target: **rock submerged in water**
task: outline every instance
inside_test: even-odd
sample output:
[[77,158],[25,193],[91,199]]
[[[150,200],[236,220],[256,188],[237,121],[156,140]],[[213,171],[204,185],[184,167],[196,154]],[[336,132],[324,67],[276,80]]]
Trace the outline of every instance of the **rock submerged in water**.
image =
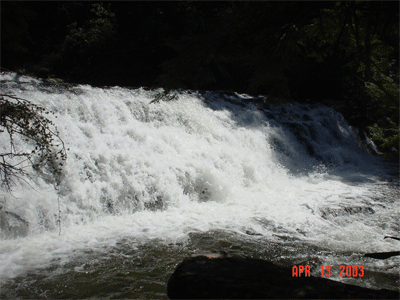
[[393,256],[398,256],[400,255],[400,251],[393,251],[391,252],[386,252],[368,253],[364,254],[364,257],[368,257],[378,259],[385,259],[389,258]]
[[330,299],[334,298],[339,299],[399,299],[399,292],[382,289],[376,290],[345,284],[323,278],[312,277],[292,277],[292,269],[287,267],[281,267],[264,260],[242,257],[225,257],[211,258],[204,256],[198,256],[185,259],[176,269],[168,281],[168,297],[172,299],[198,299],[221,298],[246,299],[286,299],[290,298],[299,299]]
[[5,210],[0,206],[0,238],[5,239],[20,237],[28,236],[29,227],[29,223],[16,214]]

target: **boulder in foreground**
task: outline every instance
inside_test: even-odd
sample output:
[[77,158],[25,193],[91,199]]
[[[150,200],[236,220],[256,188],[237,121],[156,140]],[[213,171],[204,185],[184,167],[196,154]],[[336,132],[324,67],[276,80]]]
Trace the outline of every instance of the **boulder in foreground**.
[[186,258],[176,269],[170,278],[168,284],[168,297],[172,299],[205,299],[210,298],[257,299],[286,299],[290,298],[301,299],[333,299],[399,299],[399,292],[381,289],[375,290],[341,283],[324,278],[312,277],[293,277],[291,268],[278,266],[266,261],[244,257],[232,257],[210,258],[203,256]]

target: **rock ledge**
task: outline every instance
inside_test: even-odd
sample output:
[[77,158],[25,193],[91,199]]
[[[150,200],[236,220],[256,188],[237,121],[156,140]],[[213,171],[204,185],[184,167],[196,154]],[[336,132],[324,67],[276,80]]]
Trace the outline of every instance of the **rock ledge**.
[[399,299],[399,292],[387,290],[374,290],[341,283],[324,278],[312,277],[293,277],[291,268],[278,266],[266,261],[244,257],[227,257],[211,258],[204,256],[198,256],[185,259],[176,269],[170,278],[168,284],[168,297],[172,299],[199,299],[216,298],[251,299],[319,299],[323,298],[328,299]]

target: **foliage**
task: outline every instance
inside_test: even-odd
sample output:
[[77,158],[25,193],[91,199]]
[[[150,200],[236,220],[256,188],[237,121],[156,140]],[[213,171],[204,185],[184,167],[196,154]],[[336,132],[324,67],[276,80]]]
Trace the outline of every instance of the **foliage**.
[[[8,134],[8,146],[4,145],[5,152],[0,153],[0,170],[1,186],[10,192],[13,185],[15,185],[17,180],[24,180],[24,176],[30,177],[26,169],[30,164],[36,171],[50,173],[54,184],[58,185],[61,178],[61,173],[63,164],[67,158],[66,150],[64,143],[58,134],[57,130],[52,121],[46,118],[43,114],[49,114],[50,112],[24,99],[19,98],[13,95],[0,94],[0,134]],[[24,149],[27,143],[32,145],[32,150]]]
[[[346,112],[361,116],[352,120],[354,125],[365,130],[370,128],[374,140],[383,147],[398,148],[396,140],[399,120],[399,72],[398,63],[399,47],[398,3],[388,3],[368,1],[354,1],[350,2],[310,3],[299,2],[235,3],[220,8],[220,13],[209,17],[204,28],[204,32],[194,35],[186,35],[174,40],[168,40],[167,44],[178,52],[177,56],[163,64],[165,74],[159,77],[161,84],[168,87],[228,89],[234,85],[236,91],[241,89],[253,93],[265,93],[269,95],[289,99],[295,95],[304,95],[309,98],[314,92],[314,101],[318,102],[326,98],[337,100],[344,98],[350,99]],[[348,78],[353,78],[358,84],[349,83]]]
[[393,122],[390,118],[386,118],[388,125],[384,127],[380,127],[376,124],[373,126],[369,126],[368,128],[373,139],[378,145],[381,149],[395,150],[399,153],[400,130],[400,127],[398,123]]
[[[234,90],[241,93],[260,94],[302,102],[320,102],[325,99],[337,101],[346,100],[346,109],[341,111],[352,124],[364,130],[375,123],[387,134],[393,132],[387,118],[395,123],[399,123],[399,77],[399,2],[393,1],[279,1],[246,2],[240,1],[216,2],[202,1],[154,2],[126,1],[106,2],[29,2],[23,3],[5,2],[2,6],[12,14],[5,18],[4,28],[12,28],[14,20],[19,20],[20,29],[25,35],[19,34],[15,49],[14,60],[21,61],[17,46],[21,45],[30,51],[28,40],[34,41],[35,51],[48,58],[39,62],[57,76],[79,82],[103,85],[148,86],[168,89]],[[32,19],[22,12],[24,8],[38,15]],[[3,44],[12,47],[12,36],[8,35],[9,40]],[[14,67],[5,65],[9,70]],[[12,60],[2,59],[6,63]]]
[[83,26],[79,26],[77,22],[74,22],[68,25],[69,33],[66,37],[64,43],[65,51],[73,51],[76,53],[82,54],[88,51],[92,51],[106,42],[114,33],[114,29],[113,22],[114,14],[108,10],[101,4],[93,4],[90,10],[91,18],[87,20]]
[[[384,100],[381,96],[380,100],[397,105],[393,100],[398,98],[391,87],[386,85],[398,84],[398,37],[399,33],[398,24],[398,13],[389,11],[393,6],[370,2],[358,1],[356,2],[337,2],[333,8],[320,10],[318,18],[313,19],[311,23],[303,28],[306,35],[301,41],[302,46],[306,46],[305,55],[312,58],[321,63],[329,59],[335,58],[348,73],[358,74],[359,78],[364,81],[368,89],[376,87],[382,91],[388,99]],[[397,36],[397,42],[392,38]],[[388,30],[390,34],[384,32]]]
[[114,21],[115,15],[102,3],[91,4],[88,15],[84,21],[80,22],[75,21],[67,25],[68,31],[58,53],[58,65],[56,70],[66,72],[68,76],[72,76],[78,79],[83,76],[87,76],[91,73],[96,73],[100,69],[109,46],[113,41],[113,37],[115,33]]

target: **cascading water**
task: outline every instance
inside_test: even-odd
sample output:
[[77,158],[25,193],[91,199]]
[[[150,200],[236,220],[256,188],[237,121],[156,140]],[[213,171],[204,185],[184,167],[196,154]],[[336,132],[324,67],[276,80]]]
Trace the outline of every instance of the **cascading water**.
[[[5,192],[0,193],[1,210],[0,273],[2,297],[71,297],[75,298],[98,297],[166,297],[166,283],[175,266],[183,257],[204,252],[223,251],[267,259],[276,263],[289,266],[304,261],[315,265],[314,275],[318,275],[320,265],[332,265],[332,279],[374,288],[399,289],[399,258],[395,257],[382,261],[361,257],[366,252],[396,251],[400,248],[399,241],[382,237],[399,235],[399,215],[398,166],[377,159],[370,155],[340,114],[326,106],[286,105],[264,110],[248,102],[250,96],[235,94],[181,92],[177,101],[151,103],[157,91],[120,88],[96,88],[86,85],[50,85],[29,77],[20,77],[17,83],[9,72],[0,76],[2,94],[14,94],[56,113],[50,116],[69,150],[59,190],[55,190],[50,174],[37,175],[33,169],[29,171],[35,179],[14,188],[12,195]],[[364,265],[366,274],[363,278],[340,278],[340,265]],[[6,135],[3,131],[0,135],[0,147],[5,147]]]

